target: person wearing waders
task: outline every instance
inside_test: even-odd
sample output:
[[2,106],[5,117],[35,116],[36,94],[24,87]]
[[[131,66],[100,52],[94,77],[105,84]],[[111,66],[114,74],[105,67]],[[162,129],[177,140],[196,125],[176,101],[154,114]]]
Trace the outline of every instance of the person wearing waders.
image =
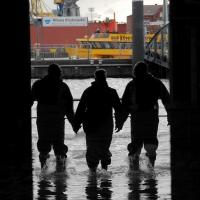
[[118,95],[116,90],[108,86],[106,79],[106,70],[102,69],[95,70],[95,81],[84,91],[82,95],[75,114],[74,127],[76,133],[83,123],[83,129],[86,135],[86,161],[89,168],[92,172],[96,172],[97,167],[99,163],[101,163],[101,167],[106,170],[111,163],[111,153],[109,149],[111,144],[112,136],[114,127],[113,112],[113,108],[115,112],[115,129],[117,133],[120,130],[119,123],[121,108],[121,103]]
[[51,64],[48,68],[48,74],[43,78],[33,83],[32,90],[32,102],[37,101],[37,119],[36,121],[38,133],[38,139],[37,146],[39,153],[39,158],[41,165],[41,169],[46,165],[46,161],[49,156],[52,146],[53,148],[56,159],[57,168],[64,168],[67,155],[68,147],[64,143],[65,116],[67,116],[68,121],[73,125],[74,114],[73,105],[73,100],[72,95],[69,88],[67,84],[63,82],[61,76],[62,76],[62,72],[58,64]]
[[133,78],[127,85],[123,94],[122,99],[122,105],[123,111],[122,120],[123,124],[127,119],[129,114],[131,115],[131,143],[127,147],[129,154],[130,165],[133,169],[138,170],[139,168],[139,158],[143,145],[146,152],[146,156],[148,157],[151,164],[154,168],[156,157],[156,151],[158,147],[158,140],[157,135],[159,120],[159,115],[158,117],[159,110],[159,106],[158,101],[160,98],[164,106],[169,117],[170,95],[164,84],[160,80],[156,78],[148,72],[148,65],[144,62],[140,61],[135,64],[133,72]]

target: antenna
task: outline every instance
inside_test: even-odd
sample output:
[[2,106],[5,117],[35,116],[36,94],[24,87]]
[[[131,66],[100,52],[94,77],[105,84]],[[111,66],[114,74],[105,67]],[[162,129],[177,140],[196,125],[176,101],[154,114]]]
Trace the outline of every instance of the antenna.
[[91,16],[91,21],[93,21],[93,13],[95,9],[92,7],[88,8],[89,12],[90,10]]

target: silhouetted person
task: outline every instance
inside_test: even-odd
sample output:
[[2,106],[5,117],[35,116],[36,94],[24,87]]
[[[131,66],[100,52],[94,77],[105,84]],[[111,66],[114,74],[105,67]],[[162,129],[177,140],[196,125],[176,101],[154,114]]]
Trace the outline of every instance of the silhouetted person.
[[62,73],[60,67],[56,64],[51,64],[48,68],[48,75],[41,79],[35,82],[32,87],[32,95],[33,101],[37,101],[37,121],[36,121],[38,133],[38,139],[37,146],[39,153],[39,157],[41,164],[42,168],[46,162],[46,160],[49,156],[49,151],[50,153],[52,146],[57,160],[57,165],[64,164],[67,156],[68,147],[64,143],[64,133],[65,121],[64,117],[66,115],[70,123],[72,124],[74,116],[73,104],[73,100],[72,95],[69,88],[66,83],[63,82],[61,78]]
[[75,131],[78,131],[83,122],[83,128],[86,135],[86,147],[87,145],[86,159],[88,166],[92,171],[96,171],[99,161],[101,161],[101,165],[103,169],[107,170],[107,166],[111,163],[111,153],[109,150],[112,138],[113,130],[114,126],[113,117],[113,107],[115,111],[115,127],[116,131],[120,131],[119,122],[119,116],[121,107],[121,103],[118,95],[116,90],[108,86],[106,79],[106,70],[100,69],[95,72],[95,81],[90,84],[92,85],[84,91],[82,95],[75,114]]
[[133,78],[127,85],[125,89],[124,93],[122,97],[122,105],[124,113],[122,122],[125,122],[129,114],[131,114],[131,142],[132,143],[128,144],[129,157],[132,164],[136,170],[139,166],[139,158],[143,144],[146,151],[146,155],[149,159],[153,167],[156,159],[156,151],[158,147],[157,130],[158,130],[159,118],[158,114],[159,112],[159,108],[158,99],[162,99],[161,100],[167,112],[169,107],[170,101],[170,97],[169,93],[164,84],[160,80],[156,78],[147,71],[147,64],[143,62],[137,62],[134,67]]

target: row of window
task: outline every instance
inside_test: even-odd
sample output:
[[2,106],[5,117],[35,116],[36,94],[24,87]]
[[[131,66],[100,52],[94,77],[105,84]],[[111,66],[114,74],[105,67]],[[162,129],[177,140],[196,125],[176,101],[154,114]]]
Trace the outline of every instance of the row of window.
[[132,43],[122,43],[116,42],[118,43],[114,42],[81,42],[81,47],[84,48],[100,49],[131,49],[132,47]]

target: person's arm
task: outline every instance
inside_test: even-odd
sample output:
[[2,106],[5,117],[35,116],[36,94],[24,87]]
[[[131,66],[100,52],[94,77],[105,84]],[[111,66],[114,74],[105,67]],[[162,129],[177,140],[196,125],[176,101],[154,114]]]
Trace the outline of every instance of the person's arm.
[[70,90],[68,86],[66,84],[65,91],[66,97],[65,114],[67,116],[68,120],[73,127],[74,115],[73,100],[73,98]]
[[160,98],[164,106],[167,113],[167,117],[168,123],[169,124],[171,123],[170,110],[171,101],[169,92],[168,91],[164,84],[161,82],[160,83]]
[[166,110],[167,112],[170,106],[170,95],[167,89],[163,83],[161,81],[160,86],[160,98]]
[[131,105],[130,98],[130,85],[129,83],[126,87],[124,92],[122,96],[122,117],[121,115],[122,124],[124,124],[124,123],[127,119],[130,112],[130,103]]
[[36,81],[37,82],[33,83],[31,90],[31,98],[30,102],[31,106],[35,103],[33,102],[37,100],[37,88],[38,82]]
[[78,105],[75,113],[74,124],[74,131],[77,132],[78,132],[78,131],[80,128],[83,121],[86,109],[86,102],[87,102],[86,98],[87,96],[86,91],[84,91],[81,97],[80,101]]
[[122,107],[121,102],[116,90],[114,90],[113,97],[114,97],[113,100],[113,107],[115,111],[115,128],[116,132],[120,131],[122,129],[122,125],[123,125],[121,117],[122,111]]

